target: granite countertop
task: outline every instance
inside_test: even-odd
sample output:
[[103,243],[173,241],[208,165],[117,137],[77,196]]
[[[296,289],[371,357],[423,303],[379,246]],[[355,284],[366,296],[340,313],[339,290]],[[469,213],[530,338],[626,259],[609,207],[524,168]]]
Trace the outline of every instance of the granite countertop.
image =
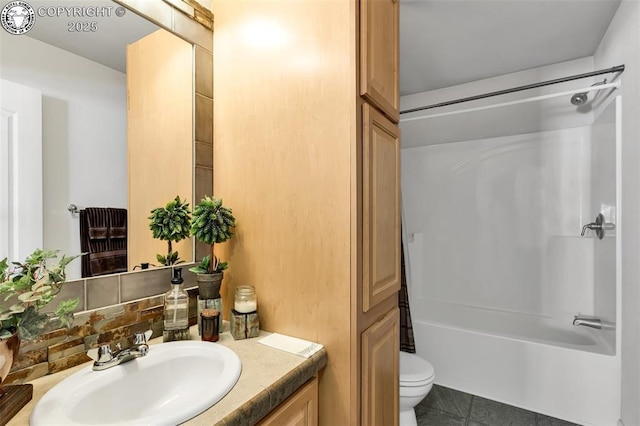
[[[228,331],[221,334],[218,343],[228,347],[236,353],[242,362],[242,372],[235,386],[222,400],[199,415],[182,424],[192,426],[208,426],[212,425],[239,426],[254,424],[275,408],[327,364],[327,354],[324,348],[309,358],[306,358],[268,347],[257,342],[261,338],[271,334],[262,330],[259,337],[250,339],[235,341]],[[29,424],[29,417],[38,400],[50,389],[63,379],[92,364],[89,362],[69,369],[30,381],[34,386],[33,399],[9,422],[7,426],[23,426]],[[190,331],[193,340],[200,340],[195,325]],[[163,338],[157,338],[150,341],[151,345],[161,343]]]

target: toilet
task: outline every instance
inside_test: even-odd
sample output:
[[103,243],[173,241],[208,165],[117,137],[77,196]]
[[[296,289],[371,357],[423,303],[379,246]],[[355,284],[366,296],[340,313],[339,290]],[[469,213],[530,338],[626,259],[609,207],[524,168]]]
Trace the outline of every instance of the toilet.
[[424,399],[432,388],[435,375],[434,367],[427,361],[414,354],[400,351],[400,384],[399,388],[400,404],[400,426],[416,426],[417,422],[414,407]]

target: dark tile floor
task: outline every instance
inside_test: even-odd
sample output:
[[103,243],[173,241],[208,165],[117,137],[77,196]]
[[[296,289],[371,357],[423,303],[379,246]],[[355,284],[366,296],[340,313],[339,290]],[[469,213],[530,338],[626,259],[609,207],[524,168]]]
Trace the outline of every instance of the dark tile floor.
[[430,394],[415,408],[418,426],[580,426],[575,424],[483,398],[434,384]]

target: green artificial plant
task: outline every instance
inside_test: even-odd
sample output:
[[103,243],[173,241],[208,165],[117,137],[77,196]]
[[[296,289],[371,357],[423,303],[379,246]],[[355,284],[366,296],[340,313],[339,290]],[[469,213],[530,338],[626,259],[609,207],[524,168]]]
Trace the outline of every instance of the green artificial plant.
[[226,242],[233,235],[232,230],[235,226],[235,219],[230,208],[224,207],[222,199],[218,199],[207,196],[205,196],[195,208],[193,214],[193,218],[191,224],[191,235],[202,242],[210,245],[210,251],[197,266],[190,268],[190,271],[200,274],[211,274],[221,272],[227,268],[227,262],[221,262],[214,254],[214,244]]
[[151,216],[147,217],[150,221],[149,226],[153,234],[153,238],[167,241],[168,247],[166,256],[159,254],[156,255],[157,261],[166,266],[182,263],[179,257],[178,251],[172,252],[172,242],[179,242],[189,236],[191,218],[189,208],[189,204],[181,201],[178,195],[175,199],[167,203],[165,207],[158,207],[151,211]]
[[0,296],[6,302],[13,299],[12,304],[7,310],[0,309],[0,338],[7,338],[17,331],[20,340],[32,340],[40,334],[51,320],[57,320],[61,325],[70,327],[73,317],[73,311],[79,303],[79,299],[62,300],[53,314],[40,313],[40,310],[50,303],[60,291],[66,280],[65,267],[78,256],[62,256],[57,264],[49,266],[46,260],[58,257],[58,251],[45,251],[38,248],[22,262],[16,262],[8,263],[6,258],[0,261],[0,273],[2,280],[0,287]]

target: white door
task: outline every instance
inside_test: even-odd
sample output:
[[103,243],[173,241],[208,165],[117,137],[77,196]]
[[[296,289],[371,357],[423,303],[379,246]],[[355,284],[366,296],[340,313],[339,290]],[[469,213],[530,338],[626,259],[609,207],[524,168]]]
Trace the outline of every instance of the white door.
[[22,260],[36,248],[42,248],[43,222],[42,171],[42,96],[39,90],[4,80],[0,80],[0,260],[7,257],[9,261]]

